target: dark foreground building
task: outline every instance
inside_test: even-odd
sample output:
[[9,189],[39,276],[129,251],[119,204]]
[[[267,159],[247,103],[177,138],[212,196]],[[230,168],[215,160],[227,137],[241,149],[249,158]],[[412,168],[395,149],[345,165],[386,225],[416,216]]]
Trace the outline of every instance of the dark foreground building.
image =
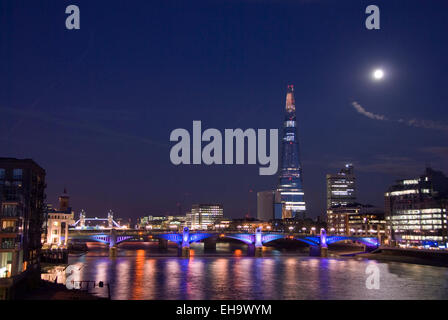
[[440,246],[446,246],[447,240],[447,222],[448,200],[448,179],[442,172],[427,168],[424,174],[417,178],[400,180],[385,193],[385,208],[388,236],[392,244]]
[[0,158],[0,300],[13,298],[17,291],[38,282],[40,278],[40,268],[39,259],[41,244],[41,236],[44,213],[44,207],[45,171],[32,160],[26,159]]

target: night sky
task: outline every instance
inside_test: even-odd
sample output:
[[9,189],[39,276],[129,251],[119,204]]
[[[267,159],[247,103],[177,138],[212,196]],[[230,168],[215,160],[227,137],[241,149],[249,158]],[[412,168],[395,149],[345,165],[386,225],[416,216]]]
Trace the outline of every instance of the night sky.
[[[68,1],[0,0],[0,157],[33,158],[47,171],[47,202],[56,204],[57,197],[66,186],[76,215],[83,208],[89,217],[104,216],[110,208],[121,218],[183,213],[194,203],[223,203],[225,217],[243,217],[249,209],[252,217],[256,216],[256,192],[271,189],[277,184],[277,176],[258,176],[258,166],[173,166],[169,157],[171,131],[178,128],[192,129],[192,120],[201,120],[203,128],[267,128],[281,128],[287,84],[295,84],[305,194],[310,217],[325,213],[325,174],[337,172],[347,160],[354,163],[358,181],[358,200],[383,207],[383,193],[396,179],[420,175],[427,164],[448,174],[447,56],[448,1],[325,1],[301,0],[112,1],[72,0]],[[65,29],[65,7],[71,4],[79,5],[81,13],[81,30]],[[365,8],[371,4],[379,5],[381,12],[381,30],[367,30]],[[375,68],[383,68],[386,77],[381,81],[374,81],[370,75]]]

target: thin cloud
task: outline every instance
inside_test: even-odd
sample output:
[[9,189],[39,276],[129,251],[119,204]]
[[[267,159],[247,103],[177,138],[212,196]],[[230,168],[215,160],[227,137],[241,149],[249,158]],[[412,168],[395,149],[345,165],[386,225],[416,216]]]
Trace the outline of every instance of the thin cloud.
[[404,124],[411,127],[422,128],[436,130],[444,131],[448,131],[448,125],[439,123],[431,120],[417,119],[409,119],[411,120],[401,119],[397,120],[389,119],[386,116],[372,113],[368,111],[356,101],[351,104],[357,112],[373,120],[388,121]]
[[380,115],[372,113],[363,108],[358,102],[354,101],[352,104],[352,105],[358,113],[359,113],[371,119],[385,121],[383,120],[388,120],[384,115]]
[[431,129],[437,130],[448,131],[448,126],[431,120],[421,120],[417,119],[405,120],[401,119],[397,122],[404,123],[409,126],[420,128]]

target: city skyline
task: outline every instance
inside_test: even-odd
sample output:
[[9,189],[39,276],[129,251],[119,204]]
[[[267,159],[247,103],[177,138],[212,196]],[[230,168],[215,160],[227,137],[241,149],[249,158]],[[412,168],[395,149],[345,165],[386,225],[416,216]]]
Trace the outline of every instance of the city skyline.
[[[104,301],[149,301],[148,313],[199,318],[273,317],[298,315],[301,310],[321,311],[301,300],[447,300],[448,242],[448,92],[446,88],[448,44],[446,40],[448,1],[434,1],[234,0],[182,0],[34,1],[0,1],[0,300],[12,301],[13,314],[23,314],[16,301],[77,301],[74,310],[82,312],[81,301],[99,301],[98,311],[105,315]],[[130,312],[108,304],[110,311]],[[43,315],[42,306],[27,308]],[[396,305],[401,317],[403,307]]]
[[[332,4],[323,2],[281,3],[235,1],[227,7],[201,1],[190,6],[169,2],[150,4],[139,2],[124,15],[119,3],[112,3],[106,8],[94,3],[79,1],[82,13],[82,28],[72,32],[64,29],[65,4],[30,4],[25,7],[11,3],[6,9],[15,9],[15,17],[5,17],[3,31],[14,30],[15,41],[5,37],[6,45],[0,53],[4,73],[0,83],[6,89],[0,93],[0,146],[4,157],[31,158],[48,171],[47,200],[53,204],[65,186],[72,196],[73,208],[77,214],[83,208],[90,215],[106,214],[110,208],[119,216],[135,218],[144,214],[177,213],[179,202],[185,212],[193,203],[221,202],[230,217],[242,217],[249,211],[255,217],[257,191],[267,190],[276,185],[277,177],[259,177],[255,166],[177,168],[169,162],[169,131],[179,127],[188,127],[196,118],[212,128],[279,128],[283,117],[284,89],[290,82],[295,84],[302,161],[308,215],[314,217],[325,213],[325,176],[350,161],[356,168],[360,202],[382,205],[384,192],[395,180],[415,176],[429,164],[435,169],[447,172],[446,122],[443,63],[448,51],[447,44],[432,38],[443,39],[445,3],[437,3],[430,8],[413,1],[408,2],[407,11],[418,15],[421,22],[416,27],[413,16],[402,12],[401,6],[381,1],[377,4],[385,11],[381,30],[371,31],[364,28],[365,4]],[[380,66],[385,72],[381,81],[372,79],[371,72]],[[120,23],[107,24],[98,15]],[[20,21],[26,21],[36,28],[26,28]],[[269,24],[264,18],[269,11]]]

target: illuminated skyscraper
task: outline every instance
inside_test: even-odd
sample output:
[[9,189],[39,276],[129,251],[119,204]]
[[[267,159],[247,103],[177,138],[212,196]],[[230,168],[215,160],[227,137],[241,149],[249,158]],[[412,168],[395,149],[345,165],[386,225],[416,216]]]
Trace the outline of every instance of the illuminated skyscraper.
[[346,206],[352,204],[356,202],[356,180],[353,165],[349,163],[336,174],[327,174],[327,209],[336,206]]
[[280,171],[279,176],[279,183],[277,189],[280,198],[275,202],[282,203],[282,218],[293,218],[306,211],[304,196],[302,176],[302,170],[299,157],[299,146],[297,126],[294,92],[294,85],[289,85],[287,90],[285,119],[283,127],[282,148],[282,154]]

